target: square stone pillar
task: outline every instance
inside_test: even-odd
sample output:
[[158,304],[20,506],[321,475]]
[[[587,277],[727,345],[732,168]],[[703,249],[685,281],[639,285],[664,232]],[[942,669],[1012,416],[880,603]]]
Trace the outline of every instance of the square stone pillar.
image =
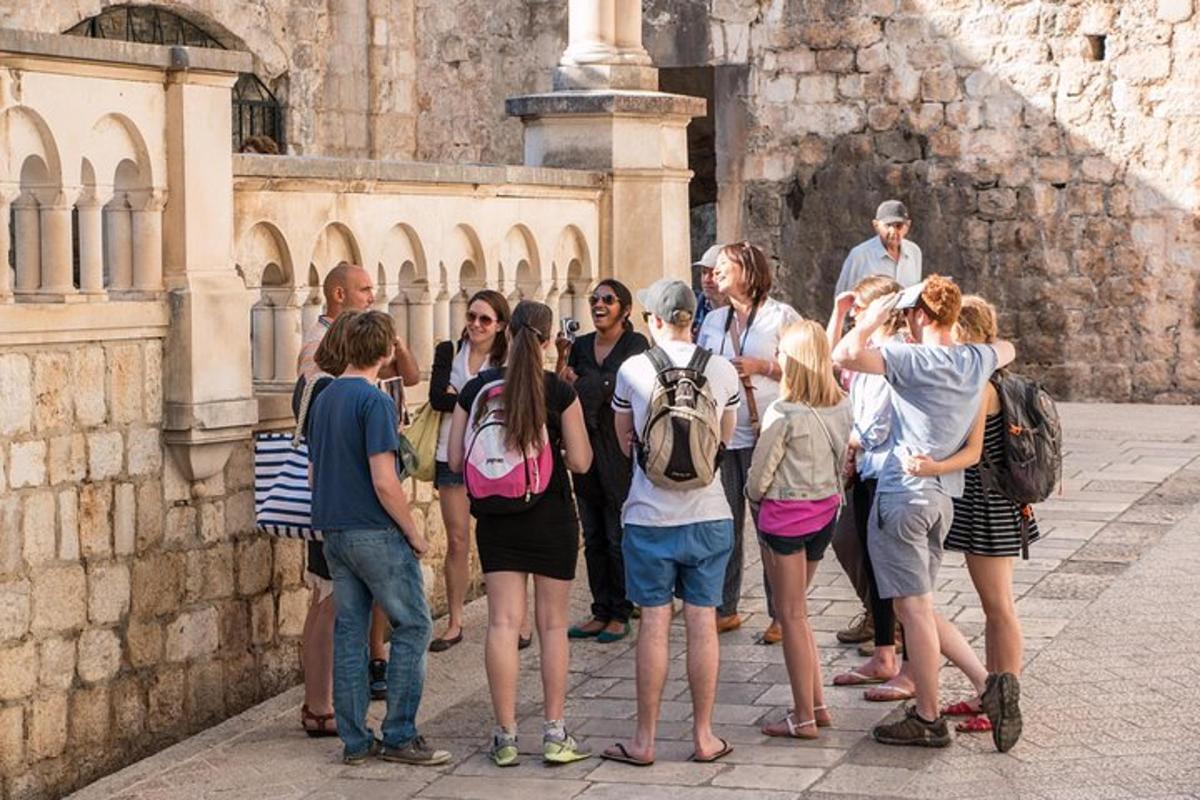
[[[188,53],[181,48],[182,65],[168,73],[166,90],[167,198],[162,214],[163,278],[173,316],[164,352],[164,439],[187,477],[200,481],[222,470],[235,444],[246,440],[257,419],[257,406],[252,393],[250,306],[245,288],[234,267],[233,190],[230,105],[232,88],[238,71],[249,70],[249,54],[220,54],[240,58],[230,69],[190,70],[187,65]],[[148,267],[133,277],[148,283],[158,279]],[[158,232],[152,226],[142,227],[146,241],[158,237]]]

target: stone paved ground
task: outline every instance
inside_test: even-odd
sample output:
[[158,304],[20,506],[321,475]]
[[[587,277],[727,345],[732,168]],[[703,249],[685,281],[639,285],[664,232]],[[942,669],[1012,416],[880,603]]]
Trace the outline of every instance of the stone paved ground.
[[[1200,443],[1200,409],[1179,407],[1064,405],[1069,447],[1063,493],[1039,508],[1045,538],[1015,573],[1030,662],[1023,680],[1026,735],[1008,755],[996,754],[988,737],[958,736],[952,747],[939,751],[886,748],[865,739],[864,732],[899,706],[866,703],[854,689],[831,689],[826,696],[837,722],[814,744],[767,739],[758,732],[760,720],[781,714],[789,697],[781,650],[752,643],[764,625],[758,564],[748,565],[750,620],[743,630],[722,637],[722,668],[717,710],[718,733],[735,744],[734,753],[717,765],[685,763],[690,748],[682,627],[674,629],[671,673],[663,708],[659,763],[644,770],[596,760],[548,769],[532,753],[521,766],[500,773],[483,754],[492,719],[481,666],[482,603],[471,607],[467,643],[431,660],[422,732],[455,752],[455,761],[438,771],[376,763],[360,768],[342,767],[336,741],[306,739],[297,728],[297,689],[83,790],[74,797],[161,800],[243,797],[372,800],[376,798],[586,799],[687,798],[710,799],[1001,797],[1069,800],[1073,798],[1200,797]],[[568,722],[596,750],[631,731],[634,712],[632,641],[605,646],[587,642],[573,647]],[[856,609],[852,589],[829,557],[816,578],[811,607],[827,674],[861,660],[832,636]],[[983,630],[979,606],[960,558],[949,557],[941,573],[938,603],[973,638]],[[521,709],[522,743],[535,751],[541,745],[538,705],[528,701]],[[534,647],[524,659],[522,697],[539,697]],[[942,674],[948,697],[964,691],[965,682],[949,669]],[[574,602],[581,617],[587,600],[580,580]]]

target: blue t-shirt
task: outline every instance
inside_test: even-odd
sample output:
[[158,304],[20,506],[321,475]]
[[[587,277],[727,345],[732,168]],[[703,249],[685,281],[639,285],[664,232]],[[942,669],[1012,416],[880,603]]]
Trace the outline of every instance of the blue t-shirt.
[[371,528],[389,528],[397,526],[377,498],[370,473],[369,457],[378,453],[393,452],[398,449],[397,414],[394,401],[366,380],[359,378],[340,378],[332,382],[313,402],[308,421],[308,446],[315,479],[312,507],[313,526],[323,531]]
[[997,367],[998,359],[995,349],[988,345],[931,346],[888,342],[879,348],[885,362],[885,377],[892,388],[892,421],[886,456],[878,478],[877,492],[941,491],[953,497],[961,497],[963,490],[963,471],[958,471],[931,478],[911,476],[904,472],[902,458],[909,455],[927,455],[936,460],[943,460],[959,451],[965,443],[976,420],[984,386]]

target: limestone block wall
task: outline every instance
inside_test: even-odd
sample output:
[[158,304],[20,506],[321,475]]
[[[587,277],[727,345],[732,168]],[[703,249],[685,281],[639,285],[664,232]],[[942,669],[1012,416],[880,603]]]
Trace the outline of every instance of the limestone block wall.
[[129,313],[158,322],[113,338],[44,344],[5,332],[0,345],[0,563],[0,793],[7,797],[54,797],[294,685],[299,673],[297,647],[309,596],[302,582],[300,545],[271,540],[253,532],[252,456],[249,441],[238,447],[222,474],[193,485],[183,478],[162,443],[162,367],[166,309],[157,303],[129,304]]

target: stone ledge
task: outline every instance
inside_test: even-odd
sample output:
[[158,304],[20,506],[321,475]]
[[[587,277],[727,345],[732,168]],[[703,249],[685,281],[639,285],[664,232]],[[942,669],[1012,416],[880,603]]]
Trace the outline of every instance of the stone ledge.
[[631,115],[700,117],[705,115],[707,104],[706,99],[693,96],[641,91],[568,91],[529,95],[511,98],[506,101],[505,108],[507,115],[525,118],[547,116],[586,115]]
[[234,73],[251,71],[253,62],[249,52],[175,46],[152,45],[71,35],[51,34],[20,30],[0,29],[0,54],[16,54],[66,60],[83,61],[171,70],[180,69],[171,52],[177,49],[187,53],[187,70]]
[[165,301],[118,301],[120,302],[10,304],[4,305],[0,318],[0,346],[19,345],[34,345],[131,339],[164,338],[169,324],[169,309]]
[[237,154],[232,158],[235,181],[240,178],[262,178],[438,184],[488,185],[526,185],[598,189],[603,187],[606,177],[604,173],[582,170],[516,166],[507,165],[445,164],[318,157]]

